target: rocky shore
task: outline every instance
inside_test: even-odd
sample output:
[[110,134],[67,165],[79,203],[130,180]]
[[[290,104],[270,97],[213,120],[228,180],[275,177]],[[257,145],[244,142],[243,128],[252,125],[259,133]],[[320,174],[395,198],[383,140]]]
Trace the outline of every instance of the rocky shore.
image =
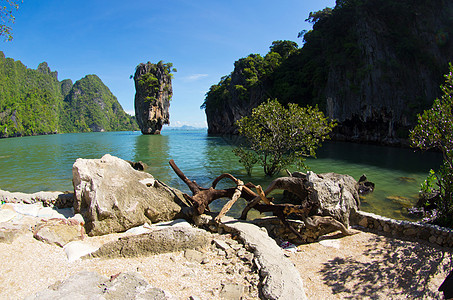
[[[93,299],[92,294],[112,299],[122,299],[116,291],[98,287],[119,285],[132,300],[145,295],[154,299],[275,299],[295,294],[300,295],[295,299],[304,299],[303,284],[294,266],[267,232],[252,224],[224,217],[222,227],[217,228],[222,234],[209,232],[195,227],[182,219],[135,227],[121,233],[114,233],[97,236],[89,236],[85,233],[83,217],[73,214],[73,208],[58,209],[44,206],[40,201],[34,204],[8,203],[2,205],[0,211],[0,246],[2,267],[6,271],[0,280],[6,287],[0,293],[0,298],[59,299],[69,295],[82,299]],[[206,215],[198,219],[199,225],[212,223],[212,217]]]
[[[135,257],[107,258],[77,258],[83,251],[71,253],[64,247],[40,241],[33,237],[33,228],[44,219],[49,219],[42,213],[50,211],[43,207],[38,217],[17,213],[11,220],[0,222],[0,262],[2,266],[0,299],[44,299],[60,299],[57,293],[71,294],[79,300],[85,297],[78,293],[92,291],[90,284],[114,286],[122,285],[121,290],[131,293],[135,291],[149,291],[149,296],[158,294],[154,299],[266,299],[259,293],[260,277],[252,255],[234,235],[226,233],[212,235],[212,241],[206,248]],[[300,245],[295,249],[281,250],[296,267],[304,283],[305,293],[309,299],[332,299],[361,298],[392,299],[418,298],[423,299],[444,299],[437,290],[448,273],[452,264],[453,251],[449,248],[437,246],[415,239],[400,239],[384,236],[385,232],[377,233],[359,230],[357,234],[345,237],[337,232],[321,237],[317,242]],[[89,245],[89,251],[144,229],[140,227],[131,232],[89,237],[71,243]],[[0,216],[5,215],[11,204],[4,204],[0,210]],[[112,292],[109,299],[124,299],[124,297]]]
[[[357,210],[358,197],[353,179],[340,175],[307,173],[306,177],[292,177],[291,183],[303,184],[316,190],[316,198],[312,198],[320,203],[319,214],[329,213],[342,223],[330,221],[332,217],[309,217],[301,221],[269,217],[251,221],[241,221],[207,212],[201,215],[193,214],[187,196],[159,181],[147,173],[134,170],[129,162],[107,155],[99,160],[77,160],[73,169],[74,193],[46,192],[31,194],[0,192],[0,261],[2,265],[0,299],[60,299],[66,297],[77,299],[308,299],[376,298],[383,299],[417,298],[442,299],[438,288],[451,269],[453,253],[451,249],[419,240],[417,235],[393,236],[379,227],[364,228],[363,213]],[[317,220],[329,220],[325,225],[306,224]],[[391,226],[399,226],[395,220]]]
[[[22,213],[10,213],[11,220],[2,219],[0,223],[0,248],[2,269],[0,299],[59,299],[69,296],[79,299],[97,299],[103,296],[109,299],[124,299],[113,286],[120,285],[123,295],[128,295],[128,299],[134,299],[140,295],[157,299],[211,299],[215,298],[238,299],[258,299],[259,276],[253,261],[254,256],[230,234],[212,234],[202,230],[202,234],[206,239],[201,246],[161,253],[147,253],[136,244],[129,243],[129,248],[134,255],[121,255],[113,250],[113,245],[154,232],[183,230],[187,233],[198,230],[184,220],[173,222],[134,228],[128,232],[91,237],[69,230],[70,225],[57,227],[57,211],[51,216],[46,208],[37,209],[40,205],[22,205],[21,209]],[[0,215],[6,215],[5,211],[11,211],[11,204],[4,204],[0,210]],[[156,252],[162,252],[162,245],[154,244]],[[58,220],[74,220],[74,217],[66,219],[61,213]],[[103,285],[111,285],[108,289],[96,288]],[[124,281],[124,276],[132,279]],[[30,215],[38,210],[38,214]]]

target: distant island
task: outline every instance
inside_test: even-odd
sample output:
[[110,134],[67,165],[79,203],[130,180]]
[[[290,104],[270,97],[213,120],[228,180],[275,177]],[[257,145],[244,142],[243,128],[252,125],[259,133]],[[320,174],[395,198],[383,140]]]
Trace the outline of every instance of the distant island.
[[197,127],[185,125],[176,127],[171,126],[167,126],[162,129],[164,130],[183,131],[201,130],[207,130],[207,127]]
[[28,68],[19,61],[5,57],[4,53],[0,51],[0,137],[4,138],[9,137],[27,136],[60,133],[83,132],[120,131],[139,130],[135,117],[129,115],[125,112],[116,98],[97,75],[88,75],[74,83],[69,79],[59,81],[57,71],[51,71],[46,62],[41,63],[36,70]]

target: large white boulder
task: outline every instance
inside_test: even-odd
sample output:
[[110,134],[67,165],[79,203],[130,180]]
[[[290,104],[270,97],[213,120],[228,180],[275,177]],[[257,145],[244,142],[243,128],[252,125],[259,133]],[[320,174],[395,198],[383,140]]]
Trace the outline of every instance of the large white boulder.
[[144,223],[153,223],[171,220],[181,215],[182,208],[186,206],[181,192],[160,182],[148,173],[134,170],[128,162],[119,158],[106,154],[100,159],[77,159],[73,166],[73,181],[75,198],[74,203],[74,211],[83,215],[86,223],[86,230],[89,235],[100,235],[117,232],[121,232]]

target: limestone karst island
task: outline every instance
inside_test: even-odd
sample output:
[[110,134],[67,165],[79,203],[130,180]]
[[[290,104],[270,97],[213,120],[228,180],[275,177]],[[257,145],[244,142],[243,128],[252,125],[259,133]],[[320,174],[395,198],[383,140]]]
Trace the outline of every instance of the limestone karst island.
[[172,85],[171,81],[172,63],[165,64],[161,61],[156,64],[149,62],[145,64],[141,62],[136,68],[134,79],[136,92],[135,97],[135,116],[140,129],[143,134],[160,134],[163,125],[170,124],[169,119],[169,112],[170,102],[172,95]]
[[453,1],[440,0],[307,0],[247,2],[189,1],[153,2],[138,0],[131,3],[69,0],[57,2],[7,0],[0,5],[0,136],[0,299],[416,299],[453,299]]

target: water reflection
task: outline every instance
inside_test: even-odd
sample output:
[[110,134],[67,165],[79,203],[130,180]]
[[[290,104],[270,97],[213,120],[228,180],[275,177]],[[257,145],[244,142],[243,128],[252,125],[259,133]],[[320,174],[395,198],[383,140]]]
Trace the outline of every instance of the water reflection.
[[417,172],[422,169],[428,171],[432,168],[437,168],[441,163],[442,159],[440,154],[435,152],[423,152],[409,148],[386,147],[384,146],[338,142],[326,142],[317,151],[317,157],[321,159],[327,158],[335,160],[339,160],[348,163],[375,166],[382,168],[397,170],[402,170],[408,172]]
[[162,135],[139,135],[135,137],[133,161],[142,161],[148,165],[147,171],[155,176],[160,180],[164,181],[168,181],[170,177],[168,170],[165,170],[165,166],[169,159],[169,137]]

